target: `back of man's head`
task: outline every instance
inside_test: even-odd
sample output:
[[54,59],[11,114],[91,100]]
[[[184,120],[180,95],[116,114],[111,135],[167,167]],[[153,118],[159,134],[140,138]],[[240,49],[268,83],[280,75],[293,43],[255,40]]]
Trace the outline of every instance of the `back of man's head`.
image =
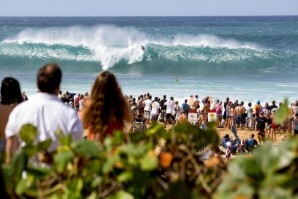
[[166,99],[166,95],[165,96],[164,94],[163,99]]
[[50,63],[43,66],[43,67],[39,69],[37,76],[37,85],[40,91],[42,92],[49,93],[53,93],[60,85],[62,76],[62,72],[60,68],[57,63]]

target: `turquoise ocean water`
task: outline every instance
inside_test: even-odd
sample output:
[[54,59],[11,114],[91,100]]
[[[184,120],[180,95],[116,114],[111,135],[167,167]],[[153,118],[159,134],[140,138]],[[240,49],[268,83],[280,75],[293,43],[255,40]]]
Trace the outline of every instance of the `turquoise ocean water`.
[[[77,93],[89,91],[93,81],[98,73],[103,70],[109,70],[116,74],[124,94],[137,96],[145,92],[160,97],[164,94],[175,97],[180,100],[191,95],[197,95],[202,98],[208,95],[224,100],[228,95],[233,100],[237,99],[245,102],[259,100],[263,102],[274,99],[279,101],[288,96],[291,101],[298,99],[298,16],[270,17],[62,17],[0,17],[0,79],[11,75],[20,81],[22,89],[29,95],[36,93],[37,89],[35,85],[36,73],[39,67],[48,62],[53,61],[58,62],[63,70],[63,78],[62,89]],[[141,45],[145,45],[145,52],[140,49]],[[173,82],[177,76],[180,82]]]

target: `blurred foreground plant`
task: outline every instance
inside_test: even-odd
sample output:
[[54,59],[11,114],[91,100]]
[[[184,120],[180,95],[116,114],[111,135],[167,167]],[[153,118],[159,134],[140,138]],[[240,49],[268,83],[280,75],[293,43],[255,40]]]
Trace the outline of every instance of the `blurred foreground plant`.
[[168,132],[164,132],[162,125],[154,124],[144,133],[127,134],[120,132],[114,132],[114,137],[109,137],[105,139],[103,144],[86,140],[72,141],[69,135],[65,137],[62,133],[56,133],[59,137],[59,146],[56,152],[47,153],[46,149],[51,145],[51,140],[35,143],[35,139],[37,132],[36,128],[30,125],[24,125],[19,135],[27,145],[14,154],[11,166],[2,166],[8,191],[11,196],[17,196],[21,198],[90,198],[164,198],[211,198],[221,180],[222,175],[221,162],[219,161],[207,168],[202,160],[198,150],[217,146],[219,139],[213,124],[209,124],[209,130],[203,131],[194,126],[187,124],[180,124]]

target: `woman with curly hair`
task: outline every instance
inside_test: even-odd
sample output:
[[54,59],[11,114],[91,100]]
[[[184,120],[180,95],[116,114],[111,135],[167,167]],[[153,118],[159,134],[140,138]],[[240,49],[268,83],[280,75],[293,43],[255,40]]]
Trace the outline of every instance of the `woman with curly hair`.
[[104,138],[109,135],[113,137],[113,130],[124,130],[125,122],[132,122],[133,118],[130,110],[129,105],[125,100],[118,84],[114,75],[107,71],[102,71],[97,77],[93,85],[91,94],[89,98],[84,102],[84,107],[82,111],[82,120],[85,128],[89,130],[88,137],[89,140],[96,140],[103,143]]

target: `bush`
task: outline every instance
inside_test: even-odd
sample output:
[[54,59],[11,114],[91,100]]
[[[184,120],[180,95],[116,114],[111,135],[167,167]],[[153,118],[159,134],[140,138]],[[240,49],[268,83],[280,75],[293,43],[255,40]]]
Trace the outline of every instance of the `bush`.
[[221,180],[223,170],[219,167],[219,163],[210,168],[206,167],[201,159],[201,155],[196,151],[216,146],[220,141],[213,125],[209,125],[209,130],[203,131],[188,124],[180,124],[167,133],[163,131],[163,126],[156,124],[150,127],[145,133],[126,134],[121,132],[115,132],[113,137],[105,138],[103,145],[93,141],[82,140],[72,141],[70,137],[57,132],[59,139],[59,146],[56,152],[46,154],[46,149],[51,145],[51,139],[36,144],[34,140],[37,133],[36,128],[30,125],[23,126],[20,135],[26,146],[14,154],[11,166],[2,166],[9,194],[23,198],[88,198],[160,198],[211,198]]
[[[187,124],[181,124],[175,127],[168,132],[164,132],[162,125],[154,124],[144,133],[138,133],[128,134],[120,132],[115,132],[113,137],[106,138],[102,144],[92,141],[82,140],[72,141],[69,135],[65,137],[58,130],[59,144],[57,151],[48,154],[46,150],[51,144],[51,139],[38,143],[34,142],[37,132],[36,128],[31,125],[26,125],[21,129],[20,137],[27,145],[14,154],[11,165],[2,167],[8,193],[13,198],[30,198],[75,199],[86,198],[90,199],[101,198],[117,199],[146,198],[206,198],[227,199],[231,198],[280,199],[298,198],[298,138],[292,138],[277,146],[272,146],[271,141],[266,141],[264,145],[254,150],[252,156],[240,156],[229,161],[227,173],[222,159],[215,156],[210,158],[207,165],[202,159],[203,154],[197,151],[207,151],[217,146],[219,142],[219,137],[215,130],[214,124],[209,124],[207,130],[203,131],[194,126]],[[287,99],[276,114],[275,122],[282,123],[288,116],[288,111]]]

